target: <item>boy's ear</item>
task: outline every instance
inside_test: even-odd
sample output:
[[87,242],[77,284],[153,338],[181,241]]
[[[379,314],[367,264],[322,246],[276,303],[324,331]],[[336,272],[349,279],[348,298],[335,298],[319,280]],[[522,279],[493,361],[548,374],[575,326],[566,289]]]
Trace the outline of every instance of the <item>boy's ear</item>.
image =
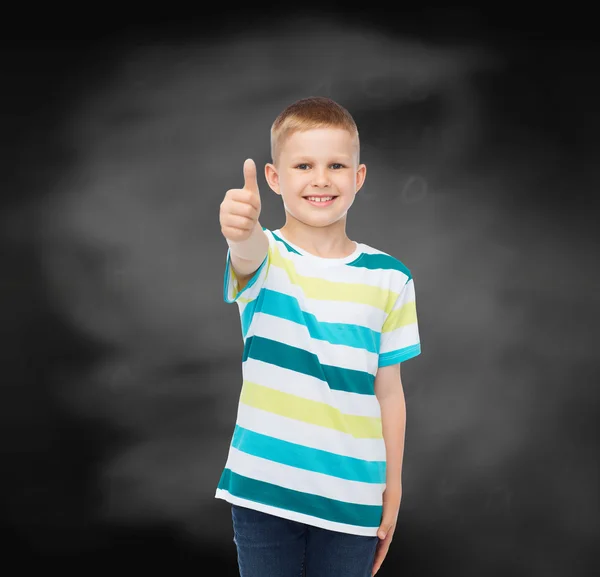
[[276,167],[270,163],[265,164],[265,178],[269,186],[276,194],[280,194],[279,182],[279,178]]
[[362,187],[365,181],[367,168],[365,164],[360,164],[357,170],[356,177],[356,192],[358,192]]

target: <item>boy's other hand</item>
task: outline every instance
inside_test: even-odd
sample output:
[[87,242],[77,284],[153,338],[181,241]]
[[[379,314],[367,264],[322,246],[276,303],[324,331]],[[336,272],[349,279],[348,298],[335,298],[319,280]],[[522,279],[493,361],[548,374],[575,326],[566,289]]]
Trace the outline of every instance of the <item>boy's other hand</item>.
[[256,165],[252,159],[246,159],[243,166],[244,184],[243,189],[232,189],[228,190],[223,201],[220,206],[220,221],[222,233],[227,240],[235,242],[243,242],[250,237],[258,221],[261,209],[260,195],[257,180]]

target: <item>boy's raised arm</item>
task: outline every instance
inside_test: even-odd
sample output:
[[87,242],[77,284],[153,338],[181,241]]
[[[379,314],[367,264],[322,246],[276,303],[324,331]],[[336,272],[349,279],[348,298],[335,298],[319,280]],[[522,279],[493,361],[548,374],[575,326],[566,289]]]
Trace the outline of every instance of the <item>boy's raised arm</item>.
[[240,291],[263,262],[268,252],[268,239],[258,220],[261,210],[261,203],[257,180],[256,165],[252,159],[247,159],[244,163],[243,171],[244,175],[244,187],[240,189],[232,189],[228,190],[223,201],[220,206],[220,218],[221,230],[230,248],[231,264],[238,280],[238,286]]

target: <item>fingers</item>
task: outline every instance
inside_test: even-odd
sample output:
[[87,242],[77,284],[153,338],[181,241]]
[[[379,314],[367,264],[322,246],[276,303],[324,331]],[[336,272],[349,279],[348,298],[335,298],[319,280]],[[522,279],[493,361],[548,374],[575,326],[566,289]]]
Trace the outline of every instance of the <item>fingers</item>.
[[228,241],[239,242],[245,241],[251,233],[247,230],[238,228],[231,227],[221,226],[221,231],[224,236]]
[[374,576],[380,568],[387,554],[394,534],[395,524],[391,522],[382,522],[382,523],[378,532],[378,538],[379,540],[376,547],[376,554],[374,560],[372,574]]
[[[237,241],[245,240],[253,230],[256,224],[258,212],[256,208],[250,204],[243,202],[236,201],[231,198],[227,198],[222,204],[220,218],[221,230],[226,239]],[[241,191],[232,191],[247,194],[252,194],[247,191],[239,190]]]
[[235,201],[236,203],[248,205],[252,206],[254,209],[259,210],[261,206],[260,199],[258,195],[246,189],[231,189],[227,191],[226,198],[230,201]]
[[384,541],[380,541],[377,545],[376,552],[374,560],[373,565],[372,575],[375,575],[379,570],[386,556],[389,549],[389,542]]
[[247,217],[239,215],[229,214],[225,214],[221,219],[221,223],[222,227],[231,228],[242,230],[249,231],[253,229],[256,223],[254,219]]
[[249,190],[255,194],[255,195],[259,195],[259,191],[257,179],[257,172],[255,163],[252,159],[248,158],[244,163],[243,167],[244,179],[244,189]]

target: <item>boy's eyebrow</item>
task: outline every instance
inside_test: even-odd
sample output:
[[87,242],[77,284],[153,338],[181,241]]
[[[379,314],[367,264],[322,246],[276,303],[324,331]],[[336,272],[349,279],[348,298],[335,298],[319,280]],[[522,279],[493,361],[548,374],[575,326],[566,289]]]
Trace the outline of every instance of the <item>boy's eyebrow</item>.
[[[336,155],[332,155],[331,160],[336,159],[334,160],[341,159],[351,159],[352,157],[348,155],[344,154],[334,154]],[[302,155],[303,156],[292,157],[292,159],[290,160],[297,162],[297,161],[308,160],[313,160],[310,156]]]

